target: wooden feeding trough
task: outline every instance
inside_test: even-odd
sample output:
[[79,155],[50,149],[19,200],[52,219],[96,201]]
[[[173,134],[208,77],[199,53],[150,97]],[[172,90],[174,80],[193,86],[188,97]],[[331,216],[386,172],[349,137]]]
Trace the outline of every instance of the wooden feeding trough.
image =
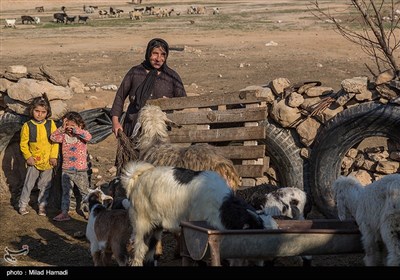
[[268,230],[215,230],[206,223],[201,221],[185,222],[181,222],[181,247],[182,265],[188,265],[195,261],[203,260],[209,258],[212,266],[221,266],[221,259],[241,258],[239,259],[265,259],[271,257],[277,257],[311,255],[347,254],[363,252],[361,241],[361,236],[357,224],[353,221],[343,221],[335,220],[322,219],[318,220],[277,220],[280,229]]

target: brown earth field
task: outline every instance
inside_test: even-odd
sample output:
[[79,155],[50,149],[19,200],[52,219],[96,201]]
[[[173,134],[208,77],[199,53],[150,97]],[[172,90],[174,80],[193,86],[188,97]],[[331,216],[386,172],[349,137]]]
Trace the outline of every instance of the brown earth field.
[[[297,0],[199,1],[178,0],[172,1],[143,1],[142,6],[173,7],[175,12],[169,17],[159,17],[144,15],[142,20],[129,20],[128,12],[136,6],[126,0],[105,1],[51,0],[30,1],[10,0],[1,0],[0,54],[1,72],[11,65],[24,65],[30,70],[36,70],[44,63],[68,77],[77,76],[84,84],[95,83],[102,85],[119,85],[126,72],[133,66],[142,62],[147,42],[154,37],[164,38],[170,44],[171,50],[167,64],[176,70],[181,76],[188,94],[205,94],[237,91],[250,85],[264,85],[276,78],[287,78],[293,83],[308,81],[321,81],[323,86],[329,86],[338,90],[343,79],[359,76],[371,76],[364,64],[374,63],[357,45],[347,41],[339,34],[335,32],[332,25],[316,18],[312,13],[313,6],[307,1]],[[78,231],[85,232],[86,220],[73,212],[71,221],[55,222],[51,219],[58,213],[58,209],[49,209],[47,217],[39,217],[33,207],[27,216],[18,215],[15,200],[3,193],[0,203],[1,215],[0,252],[5,254],[5,248],[18,251],[25,244],[29,246],[29,254],[16,256],[15,264],[0,258],[0,266],[93,266],[89,250],[90,245],[84,237],[74,237]],[[89,146],[89,151],[93,158],[93,166],[99,170],[94,175],[94,183],[108,182],[113,176],[107,171],[113,167],[116,148],[116,138],[112,135],[103,141]],[[61,11],[61,6],[65,6],[68,15],[86,15],[81,8],[85,5],[95,5],[108,10],[110,6],[125,10],[120,18],[99,18],[98,13],[88,14],[90,18],[87,24],[57,24],[52,21],[53,13]],[[77,94],[68,102],[71,110],[83,110],[108,106],[112,103],[116,91],[100,90]],[[312,266],[363,266],[361,254],[335,256],[314,256]],[[173,258],[174,242],[169,233],[163,236],[164,244],[164,254],[159,262],[159,266],[180,266],[182,261]],[[336,0],[332,1],[321,1],[321,5],[345,20],[348,1]],[[206,6],[206,14],[199,15],[187,14],[186,10],[191,5]],[[39,25],[21,23],[21,15],[39,16],[42,20]],[[5,28],[3,24],[5,18],[17,18],[17,28]],[[36,6],[44,6],[46,12],[40,13],[35,11]],[[220,15],[212,15],[212,7],[219,7]],[[294,265],[283,260],[275,263],[280,266]],[[32,194],[33,203],[36,192]],[[314,217],[321,217],[315,212]]]

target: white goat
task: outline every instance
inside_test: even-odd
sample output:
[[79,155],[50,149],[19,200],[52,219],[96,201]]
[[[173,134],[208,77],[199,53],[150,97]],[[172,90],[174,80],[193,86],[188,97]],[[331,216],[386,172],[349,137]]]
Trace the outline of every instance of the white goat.
[[240,178],[232,162],[219,153],[215,147],[207,144],[197,144],[186,147],[177,147],[171,144],[168,134],[167,126],[176,127],[180,126],[168,119],[165,113],[157,106],[149,105],[145,105],[139,112],[138,120],[131,137],[137,137],[137,142],[136,146],[139,151],[139,160],[145,161],[157,166],[174,166],[198,171],[205,170],[212,170],[218,173],[227,180],[229,186],[235,191],[240,184]]
[[218,173],[211,171],[195,171],[187,169],[164,166],[155,167],[151,163],[130,161],[124,166],[121,177],[122,183],[132,204],[129,208],[131,223],[135,225],[135,239],[133,266],[152,265],[154,261],[154,252],[157,241],[161,239],[163,229],[177,234],[180,230],[180,221],[205,221],[218,230],[231,229],[251,229],[276,228],[277,224],[271,217],[263,214],[258,215],[253,207],[235,196],[232,190]]
[[90,213],[86,230],[86,236],[90,243],[90,249],[93,260],[95,266],[102,266],[111,265],[112,255],[114,257],[120,266],[127,266],[129,257],[127,248],[130,244],[129,240],[132,234],[132,226],[129,222],[129,215],[127,210],[120,209],[110,210],[103,205],[104,200],[111,200],[112,198],[106,195],[99,189],[96,189],[89,192],[84,201],[89,203]]
[[381,179],[363,187],[355,177],[351,176],[346,177],[340,176],[333,184],[334,195],[336,199],[339,219],[342,220],[349,218],[347,210],[355,218],[362,236],[362,241],[365,253],[364,262],[366,266],[373,266],[380,265],[382,261],[383,248],[380,248],[379,243],[383,242],[387,251],[387,255],[386,260],[382,262],[388,266],[400,266],[400,174],[393,174],[385,176]]
[[5,27],[9,27],[16,28],[16,19],[5,19]]

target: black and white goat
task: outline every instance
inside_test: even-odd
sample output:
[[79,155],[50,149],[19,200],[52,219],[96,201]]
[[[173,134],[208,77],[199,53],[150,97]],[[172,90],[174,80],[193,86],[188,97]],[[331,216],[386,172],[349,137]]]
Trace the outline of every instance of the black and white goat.
[[132,226],[129,222],[129,214],[127,210],[123,209],[117,209],[113,210],[107,209],[104,205],[105,200],[112,200],[112,197],[106,195],[98,188],[89,192],[83,201],[89,204],[89,211],[90,213],[86,230],[86,236],[90,243],[90,249],[93,260],[95,266],[104,266],[111,265],[113,255],[119,266],[127,266],[129,258],[127,246],[130,246],[130,238],[132,235]]
[[[283,187],[266,194],[265,198],[265,202],[261,210],[264,214],[273,216],[275,219],[279,216],[284,217],[295,220],[304,220],[304,208],[307,201],[307,197],[306,193],[302,190],[297,188],[291,187]],[[304,266],[311,266],[312,256],[302,256],[301,259]]]
[[121,177],[122,183],[132,204],[129,208],[131,223],[135,225],[135,240],[133,265],[137,266],[146,265],[152,265],[154,261],[154,252],[157,241],[161,239],[163,229],[175,233],[180,232],[180,221],[205,221],[218,230],[233,229],[252,229],[277,228],[277,224],[270,216],[263,214],[257,214],[255,209],[244,201],[236,197],[224,178],[214,171],[195,171],[187,169],[165,166],[155,166],[149,163],[131,161],[124,166]]
[[265,214],[273,216],[284,216],[296,220],[304,220],[304,209],[306,202],[307,197],[305,192],[297,188],[291,187],[283,187],[285,188],[280,188],[269,193],[265,195],[265,202],[263,206],[262,205],[262,210]]
[[393,174],[385,176],[381,179],[364,187],[354,176],[340,176],[333,184],[334,195],[336,199],[339,219],[342,220],[352,217],[356,220],[362,236],[362,241],[365,253],[364,262],[366,266],[375,266],[383,264],[390,266],[400,266],[400,174]]
[[[250,190],[250,189],[238,191],[238,195],[242,197],[256,208],[258,213],[263,213],[267,215],[271,215],[274,219],[304,220],[304,208],[306,203],[307,197],[305,192],[297,188],[287,187],[276,189],[276,186],[271,186],[269,192],[265,194],[266,188],[264,187],[258,187],[258,189]],[[257,260],[235,259],[230,260],[230,266],[246,266],[253,265],[258,266],[273,265],[277,262],[278,258],[270,258],[262,260]],[[290,262],[293,266],[294,263],[302,263],[303,266],[311,266],[312,256],[302,256],[300,257],[293,257]]]
[[228,159],[221,155],[214,146],[202,143],[195,144],[188,147],[177,147],[171,144],[168,132],[167,126],[176,127],[180,126],[168,119],[166,114],[157,106],[149,105],[145,105],[139,112],[138,120],[131,137],[136,137],[136,146],[139,151],[139,160],[148,162],[157,166],[174,166],[198,171],[205,170],[212,170],[220,174],[227,181],[229,186],[235,191],[240,184],[240,177],[231,160]]

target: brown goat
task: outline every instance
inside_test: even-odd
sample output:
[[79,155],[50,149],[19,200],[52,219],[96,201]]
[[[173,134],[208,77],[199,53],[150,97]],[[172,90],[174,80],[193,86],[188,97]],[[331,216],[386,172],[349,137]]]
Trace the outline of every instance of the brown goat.
[[128,265],[129,256],[128,252],[128,248],[130,245],[130,238],[132,234],[132,227],[129,221],[129,215],[127,210],[123,209],[117,209],[111,210],[106,208],[103,203],[108,200],[113,200],[110,196],[105,195],[100,189],[95,189],[89,193],[85,199],[89,204],[90,213],[86,230],[86,236],[90,243],[90,249],[93,260],[95,266],[107,266],[112,264],[112,257],[113,255],[119,266],[124,266]]

